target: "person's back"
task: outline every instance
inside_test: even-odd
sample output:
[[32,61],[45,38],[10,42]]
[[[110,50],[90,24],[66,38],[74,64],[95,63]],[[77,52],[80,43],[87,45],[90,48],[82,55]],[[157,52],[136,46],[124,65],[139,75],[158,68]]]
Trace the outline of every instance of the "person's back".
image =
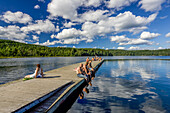
[[40,68],[40,64],[37,64],[37,67],[34,73],[30,75],[25,76],[24,78],[38,78],[43,77],[43,70],[44,69]]

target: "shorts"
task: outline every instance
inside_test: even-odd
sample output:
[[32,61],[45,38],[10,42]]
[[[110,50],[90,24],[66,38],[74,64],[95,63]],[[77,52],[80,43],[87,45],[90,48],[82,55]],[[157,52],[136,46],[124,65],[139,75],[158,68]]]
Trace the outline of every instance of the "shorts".
[[77,74],[78,77],[87,79],[87,76],[82,74]]

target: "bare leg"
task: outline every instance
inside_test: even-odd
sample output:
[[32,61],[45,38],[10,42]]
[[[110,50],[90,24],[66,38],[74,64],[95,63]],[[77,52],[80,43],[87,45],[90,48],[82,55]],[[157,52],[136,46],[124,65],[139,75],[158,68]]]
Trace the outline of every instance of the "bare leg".
[[27,75],[23,78],[31,78],[30,75]]

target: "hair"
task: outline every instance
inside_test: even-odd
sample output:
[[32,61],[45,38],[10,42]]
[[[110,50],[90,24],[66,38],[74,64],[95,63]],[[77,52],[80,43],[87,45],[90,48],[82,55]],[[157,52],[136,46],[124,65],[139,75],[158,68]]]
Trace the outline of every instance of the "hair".
[[40,64],[36,64],[38,65],[36,66],[40,68]]

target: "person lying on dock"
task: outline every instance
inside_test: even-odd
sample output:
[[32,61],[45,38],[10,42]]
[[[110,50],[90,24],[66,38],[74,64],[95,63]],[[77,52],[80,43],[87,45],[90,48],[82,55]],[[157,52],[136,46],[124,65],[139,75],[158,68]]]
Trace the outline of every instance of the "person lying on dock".
[[36,70],[35,70],[34,74],[28,75],[23,78],[39,78],[43,77],[43,70],[40,66],[40,64],[37,64]]

